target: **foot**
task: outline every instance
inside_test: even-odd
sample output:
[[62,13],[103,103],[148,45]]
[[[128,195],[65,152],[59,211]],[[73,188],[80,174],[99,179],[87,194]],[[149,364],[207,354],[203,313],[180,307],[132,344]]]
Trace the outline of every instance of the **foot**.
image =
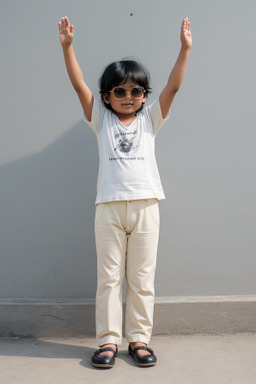
[[94,367],[103,368],[110,368],[114,366],[115,362],[115,358],[118,350],[116,345],[114,344],[106,344],[102,346],[97,350],[92,357],[92,364]]
[[[132,342],[134,343],[130,343],[130,346],[133,351],[134,349],[134,348],[142,346],[142,347],[146,347],[147,345],[147,344],[140,342]],[[137,353],[138,356],[141,357],[148,355],[150,355],[150,352],[149,352],[145,350],[138,350]]]
[[[106,348],[112,348],[116,353],[117,349],[117,346],[114,344],[105,344],[100,347],[101,349]],[[112,357],[113,353],[114,352],[108,351],[107,351],[100,353],[99,356],[107,356]]]
[[139,366],[144,367],[148,367],[153,366],[156,364],[157,360],[153,350],[147,347],[145,343],[130,343],[129,348],[129,354],[133,356],[136,364]]

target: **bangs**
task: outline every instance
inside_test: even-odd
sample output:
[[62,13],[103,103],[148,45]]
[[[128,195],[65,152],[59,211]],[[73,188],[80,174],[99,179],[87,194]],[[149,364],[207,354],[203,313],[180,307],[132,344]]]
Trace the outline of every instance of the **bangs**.
[[141,86],[145,88],[146,94],[150,93],[149,78],[149,73],[146,68],[144,68],[141,64],[134,61],[128,60],[122,60],[124,61],[115,62],[109,65],[105,70],[100,80],[100,93],[102,94],[110,91],[113,87],[124,84],[128,79]]

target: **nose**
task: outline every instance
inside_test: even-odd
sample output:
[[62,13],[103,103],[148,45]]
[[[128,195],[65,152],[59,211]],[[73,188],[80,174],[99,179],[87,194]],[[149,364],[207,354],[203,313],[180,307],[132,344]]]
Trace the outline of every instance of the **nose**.
[[125,100],[126,99],[130,100],[132,98],[131,91],[130,90],[126,90],[125,96]]

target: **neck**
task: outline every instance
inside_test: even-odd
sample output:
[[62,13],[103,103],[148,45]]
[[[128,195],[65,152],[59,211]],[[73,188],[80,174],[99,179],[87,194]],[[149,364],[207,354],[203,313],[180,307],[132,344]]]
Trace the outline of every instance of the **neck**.
[[123,114],[115,112],[118,118],[123,124],[128,125],[133,121],[136,119],[136,113],[128,114]]

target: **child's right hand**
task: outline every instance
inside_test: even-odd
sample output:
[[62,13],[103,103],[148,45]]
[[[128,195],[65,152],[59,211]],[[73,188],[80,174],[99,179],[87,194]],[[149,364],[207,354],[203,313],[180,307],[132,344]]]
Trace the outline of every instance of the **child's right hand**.
[[71,26],[68,19],[65,15],[65,17],[62,17],[61,22],[58,22],[59,32],[59,36],[60,42],[63,47],[71,45],[73,40],[74,34],[74,28],[72,24]]

